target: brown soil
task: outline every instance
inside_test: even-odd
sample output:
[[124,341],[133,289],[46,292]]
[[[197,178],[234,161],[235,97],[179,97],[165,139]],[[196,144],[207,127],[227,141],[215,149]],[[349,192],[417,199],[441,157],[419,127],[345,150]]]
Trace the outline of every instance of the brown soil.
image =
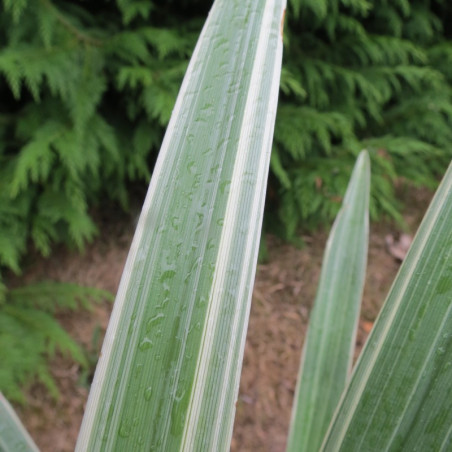
[[[243,452],[254,451],[283,452],[285,447],[295,383],[309,313],[315,294],[326,236],[323,231],[303,238],[307,246],[300,250],[268,235],[269,262],[258,266],[241,381],[231,450]],[[27,392],[28,407],[16,407],[19,415],[43,452],[66,452],[73,451],[89,389],[81,383],[80,368],[67,358],[58,355],[52,362],[52,373],[62,394],[58,400],[53,400],[41,385],[35,383]],[[81,255],[63,250],[56,251],[49,260],[34,259],[19,284],[41,279],[73,282],[106,289],[115,294],[132,237],[134,226],[130,220],[110,218],[102,227],[100,238]],[[371,226],[367,279],[357,341],[358,351],[370,330],[399,266],[397,259],[388,252],[385,239],[389,234],[397,238],[401,229],[387,223]],[[112,305],[106,302],[96,306],[93,312],[60,313],[58,317],[62,324],[76,340],[94,353],[92,339],[96,327],[105,332]],[[407,195],[409,208],[405,214],[410,233],[414,233],[432,195],[423,191],[412,191]]]

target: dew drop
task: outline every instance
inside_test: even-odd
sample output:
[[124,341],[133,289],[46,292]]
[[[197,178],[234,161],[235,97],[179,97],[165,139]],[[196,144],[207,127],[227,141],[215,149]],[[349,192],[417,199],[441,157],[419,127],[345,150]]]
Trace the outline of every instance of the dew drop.
[[208,109],[212,108],[212,104],[210,103],[206,103],[201,109],[202,111],[206,110],[210,110]]
[[196,214],[198,218],[198,222],[197,223],[196,228],[198,228],[202,225],[204,218],[204,214],[200,212],[197,212]]
[[142,372],[144,367],[143,364],[138,364],[135,369],[135,378],[139,378]]
[[187,169],[190,174],[194,174],[195,173],[197,169],[195,165],[195,161],[190,161],[187,165]]
[[201,296],[198,301],[197,304],[197,306],[201,308],[202,307],[206,304],[206,298],[203,296]]
[[119,429],[119,436],[126,438],[130,436],[132,428],[131,429],[131,424],[127,422],[122,422]]
[[150,318],[146,324],[146,332],[150,332],[154,326],[159,324],[165,317],[166,316],[162,313],[159,313],[157,314],[151,318]]
[[164,283],[165,282],[168,280],[172,279],[175,276],[176,272],[175,270],[170,269],[168,270],[163,271],[160,277],[160,282]]
[[218,164],[216,165],[212,167],[211,166],[210,172],[213,173],[217,173],[219,171],[220,167],[220,165]]
[[176,216],[175,216],[171,218],[171,224],[174,230],[178,231],[180,224],[180,218]]
[[139,350],[143,351],[148,349],[152,347],[153,345],[153,343],[149,338],[145,337],[141,342],[139,345]]
[[151,399],[152,393],[152,387],[149,387],[145,389],[144,393],[144,397],[146,401],[149,401]]
[[[192,184],[192,188],[195,189],[199,188],[201,184],[201,179],[199,175],[196,175],[194,180]],[[192,197],[193,199],[193,194]]]
[[209,250],[215,247],[215,240],[213,239],[209,239],[208,243],[207,241],[206,249]]
[[167,296],[162,302],[161,304],[156,306],[156,309],[163,309],[165,306],[170,300]]
[[161,226],[160,228],[158,228],[157,232],[160,234],[164,234],[167,230],[166,226],[165,225]]
[[179,403],[183,398],[185,394],[185,391],[181,391],[177,393],[176,393],[174,398],[176,403]]
[[231,181],[229,180],[227,180],[220,183],[220,191],[223,195],[227,191],[231,183]]

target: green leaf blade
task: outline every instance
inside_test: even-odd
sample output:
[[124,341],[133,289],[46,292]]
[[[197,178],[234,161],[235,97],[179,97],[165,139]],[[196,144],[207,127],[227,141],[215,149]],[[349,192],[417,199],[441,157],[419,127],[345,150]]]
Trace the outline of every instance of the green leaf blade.
[[452,168],[451,164],[430,206],[401,268],[359,360],[352,378],[324,442],[323,450],[360,450],[372,443],[373,450],[432,450],[449,451],[452,443],[452,411],[449,404],[452,399]]
[[11,406],[0,391],[0,450],[3,452],[14,452],[18,451],[29,452],[39,452],[39,450],[26,430]]
[[284,4],[282,0],[235,2],[220,0],[215,3],[196,47],[172,115],[134,238],[113,311],[78,442],[76,450],[227,450],[229,446],[256,262],[277,100],[282,51],[280,25]]
[[367,257],[369,222],[368,218],[370,183],[370,163],[367,151],[363,151],[357,161],[340,211],[333,226],[326,246],[318,290],[311,316],[298,379],[287,450],[290,452],[319,450],[322,441],[349,376],[353,354],[358,317],[364,282]]

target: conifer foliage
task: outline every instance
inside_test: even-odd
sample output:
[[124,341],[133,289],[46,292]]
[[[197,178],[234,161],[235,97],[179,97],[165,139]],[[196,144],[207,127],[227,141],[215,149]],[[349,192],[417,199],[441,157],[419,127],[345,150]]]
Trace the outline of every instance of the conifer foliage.
[[[63,241],[80,247],[97,232],[89,210],[101,200],[110,199],[124,208],[128,201],[128,181],[149,179],[153,162],[193,46],[211,2],[207,0],[174,0],[169,2],[128,0],[90,2],[51,0],[1,0],[0,21],[0,92],[4,101],[0,108],[0,265],[18,271],[20,258],[30,241],[44,256],[50,252],[52,243]],[[403,176],[418,184],[434,185],[437,174],[451,157],[452,126],[451,73],[452,46],[448,26],[452,8],[447,1],[290,0],[285,31],[285,59],[272,165],[272,194],[268,208],[278,210],[285,236],[292,237],[299,226],[312,226],[332,219],[358,149],[369,148],[374,162],[373,215],[383,212],[398,216],[391,185],[396,176]]]
[[92,308],[92,302],[98,302],[107,299],[112,300],[112,295],[100,289],[81,287],[74,284],[64,283],[43,282],[9,290],[0,300],[0,360],[2,364],[0,370],[0,389],[11,400],[22,403],[26,401],[23,390],[34,377],[44,385],[55,398],[59,395],[58,390],[48,366],[48,358],[53,357],[57,350],[64,355],[69,356],[84,370],[88,372],[89,357],[85,352],[68,334],[54,318],[54,314],[57,309],[71,310]]
[[0,38],[3,49],[0,53],[0,93],[4,101],[0,107],[0,265],[19,271],[19,261],[29,239],[42,254],[48,255],[52,243],[63,241],[80,247],[95,234],[96,228],[88,210],[101,199],[112,199],[125,208],[127,202],[127,181],[137,179],[147,180],[150,176],[149,154],[159,146],[163,128],[168,121],[178,88],[200,27],[199,21],[186,19],[182,24],[174,17],[168,17],[166,27],[155,27],[167,13],[149,1],[119,0],[116,5],[111,2],[68,2],[48,0],[2,0],[0,12]]
[[399,176],[419,185],[435,186],[436,176],[442,173],[452,156],[452,90],[451,67],[452,46],[450,24],[452,6],[448,1],[404,0],[385,1],[357,0],[292,0],[285,36],[285,70],[282,82],[282,94],[275,133],[275,147],[272,159],[272,169],[280,185],[279,197],[276,204],[287,236],[292,237],[299,225],[312,226],[330,219],[338,209],[338,195],[344,191],[346,178],[357,151],[368,148],[372,156],[373,178],[371,210],[374,218],[381,212],[399,218],[398,207],[394,197],[393,182]]

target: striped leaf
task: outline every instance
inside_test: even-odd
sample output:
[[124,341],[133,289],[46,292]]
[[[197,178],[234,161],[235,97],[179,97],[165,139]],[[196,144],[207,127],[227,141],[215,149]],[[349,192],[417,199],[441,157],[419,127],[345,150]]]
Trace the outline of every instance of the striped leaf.
[[323,448],[327,451],[452,451],[452,211],[452,168],[451,164],[433,200],[391,289],[387,299],[359,360],[348,388],[331,426]]
[[77,445],[77,451],[178,451],[225,451],[229,449],[260,234],[264,200],[276,109],[282,54],[282,23],[285,0],[216,0],[200,37],[182,85],[161,149],[124,271],[94,379]]
[[367,151],[363,151],[359,156],[350,180],[341,209],[334,223],[327,242],[319,285],[306,338],[297,386],[288,443],[288,452],[303,451],[309,452],[319,450],[335,409],[349,377],[353,355],[357,325],[366,269],[368,241],[368,213],[370,182],[370,163]]
[[38,452],[38,449],[11,406],[0,391],[0,451],[5,452]]

